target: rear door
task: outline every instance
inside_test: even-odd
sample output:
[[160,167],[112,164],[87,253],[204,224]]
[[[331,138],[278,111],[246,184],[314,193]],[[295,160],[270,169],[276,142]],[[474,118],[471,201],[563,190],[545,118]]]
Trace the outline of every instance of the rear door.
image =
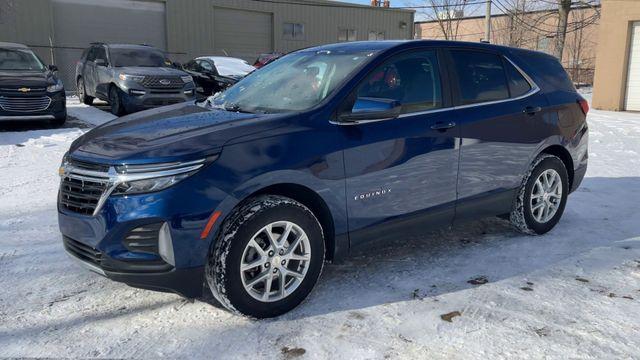
[[507,58],[498,53],[484,50],[451,49],[448,57],[452,71],[455,107],[454,116],[460,127],[461,142],[460,153],[460,164],[458,180],[458,203],[456,213],[456,219],[474,218],[480,216],[504,214],[510,211],[515,191],[520,185],[524,172],[529,167],[530,158],[546,135],[551,124],[545,124],[546,99],[539,91],[536,85]]
[[438,51],[426,49],[396,55],[371,72],[357,88],[354,98],[379,98],[397,100],[402,104],[402,115],[395,119],[341,127],[348,142],[344,154],[348,213],[351,246],[361,245],[373,239],[386,240],[421,234],[431,229],[431,225],[450,225],[453,218],[456,195],[456,182],[458,163],[458,130],[450,120],[448,109],[450,102],[445,73],[441,69]]

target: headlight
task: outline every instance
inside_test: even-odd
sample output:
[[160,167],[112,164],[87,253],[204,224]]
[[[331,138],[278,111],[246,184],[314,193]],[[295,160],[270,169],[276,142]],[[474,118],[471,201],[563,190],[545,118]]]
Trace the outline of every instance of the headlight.
[[140,82],[143,80],[144,80],[144,76],[137,75],[133,75],[121,73],[119,76],[120,80],[126,81],[129,80],[133,81]]
[[181,181],[194,174],[208,163],[214,161],[216,157],[209,158],[186,162],[182,162],[142,165],[131,165],[117,166],[116,169],[117,174],[114,180],[115,188],[112,195],[126,195],[155,192],[165,189]]
[[57,79],[56,83],[47,87],[47,92],[55,92],[62,91],[63,89],[63,84],[61,80],[59,79]]
[[188,83],[193,82],[193,80],[192,76],[186,75],[188,76],[181,76],[181,78],[184,83]]

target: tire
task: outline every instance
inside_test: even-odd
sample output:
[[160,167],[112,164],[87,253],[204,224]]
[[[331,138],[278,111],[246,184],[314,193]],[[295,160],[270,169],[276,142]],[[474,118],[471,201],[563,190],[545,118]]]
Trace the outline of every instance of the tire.
[[77,82],[77,95],[80,101],[84,104],[88,105],[92,105],[93,101],[94,101],[94,97],[88,96],[86,93],[86,87],[83,78],[79,78]]
[[118,116],[122,116],[126,114],[118,88],[115,86],[111,86],[109,90],[109,101],[110,109],[112,114]]
[[[223,225],[222,230],[209,256],[206,268],[206,278],[213,295],[224,307],[233,312],[255,318],[268,318],[278,316],[291,310],[300,304],[311,292],[319,277],[324,263],[324,241],[322,227],[312,212],[305,206],[289,198],[279,196],[267,195],[251,199],[230,215]],[[271,254],[266,232],[272,229],[276,243],[282,239],[282,234],[290,223],[291,229],[287,238],[281,245],[287,244],[294,247],[291,253],[275,251]],[[304,274],[301,279],[287,274],[292,269]],[[307,261],[283,260],[291,255],[309,260]],[[260,246],[264,253],[264,257],[259,254],[255,245]],[[242,271],[240,266],[249,262],[248,270]],[[247,288],[251,281],[264,278]],[[281,286],[281,278],[285,281],[285,286]],[[301,235],[306,234],[306,242]],[[275,224],[269,229],[269,224]]]
[[[525,177],[520,188],[512,211],[509,217],[511,224],[518,230],[524,233],[534,235],[541,235],[551,230],[559,221],[564,211],[569,191],[568,172],[562,160],[554,155],[542,154],[535,159]],[[547,185],[543,179],[549,180]],[[556,186],[556,182],[559,189],[559,194]]]
[[67,116],[65,112],[64,116],[58,117],[53,120],[51,120],[51,124],[54,126],[59,127],[64,125],[67,119]]

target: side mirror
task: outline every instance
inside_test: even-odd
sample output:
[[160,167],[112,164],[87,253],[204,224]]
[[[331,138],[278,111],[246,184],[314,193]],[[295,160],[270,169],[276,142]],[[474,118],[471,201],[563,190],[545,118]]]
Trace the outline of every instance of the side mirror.
[[96,59],[94,62],[96,66],[106,67],[107,65],[106,61],[103,59]]
[[58,67],[55,65],[48,65],[48,67],[49,71],[53,72],[57,72],[58,71]]
[[178,69],[182,68],[182,64],[178,62],[173,62],[172,65],[173,67]]
[[393,99],[379,98],[361,97],[356,100],[351,112],[342,113],[338,117],[338,121],[346,123],[361,123],[373,121],[385,120],[397,118],[401,113],[402,107],[399,101]]

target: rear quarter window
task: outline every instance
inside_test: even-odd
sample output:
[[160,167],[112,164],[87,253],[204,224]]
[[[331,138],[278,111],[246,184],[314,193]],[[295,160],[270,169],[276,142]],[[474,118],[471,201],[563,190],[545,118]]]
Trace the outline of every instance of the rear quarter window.
[[511,93],[511,97],[518,97],[523,95],[529,92],[532,88],[528,81],[525,78],[510,62],[506,62],[507,73],[509,80],[509,88]]
[[530,51],[516,51],[513,52],[520,58],[518,65],[522,62],[527,68],[525,70],[529,76],[533,78],[537,85],[541,87],[543,91],[548,92],[561,91],[576,92],[573,83],[564,69],[557,59],[547,54]]

